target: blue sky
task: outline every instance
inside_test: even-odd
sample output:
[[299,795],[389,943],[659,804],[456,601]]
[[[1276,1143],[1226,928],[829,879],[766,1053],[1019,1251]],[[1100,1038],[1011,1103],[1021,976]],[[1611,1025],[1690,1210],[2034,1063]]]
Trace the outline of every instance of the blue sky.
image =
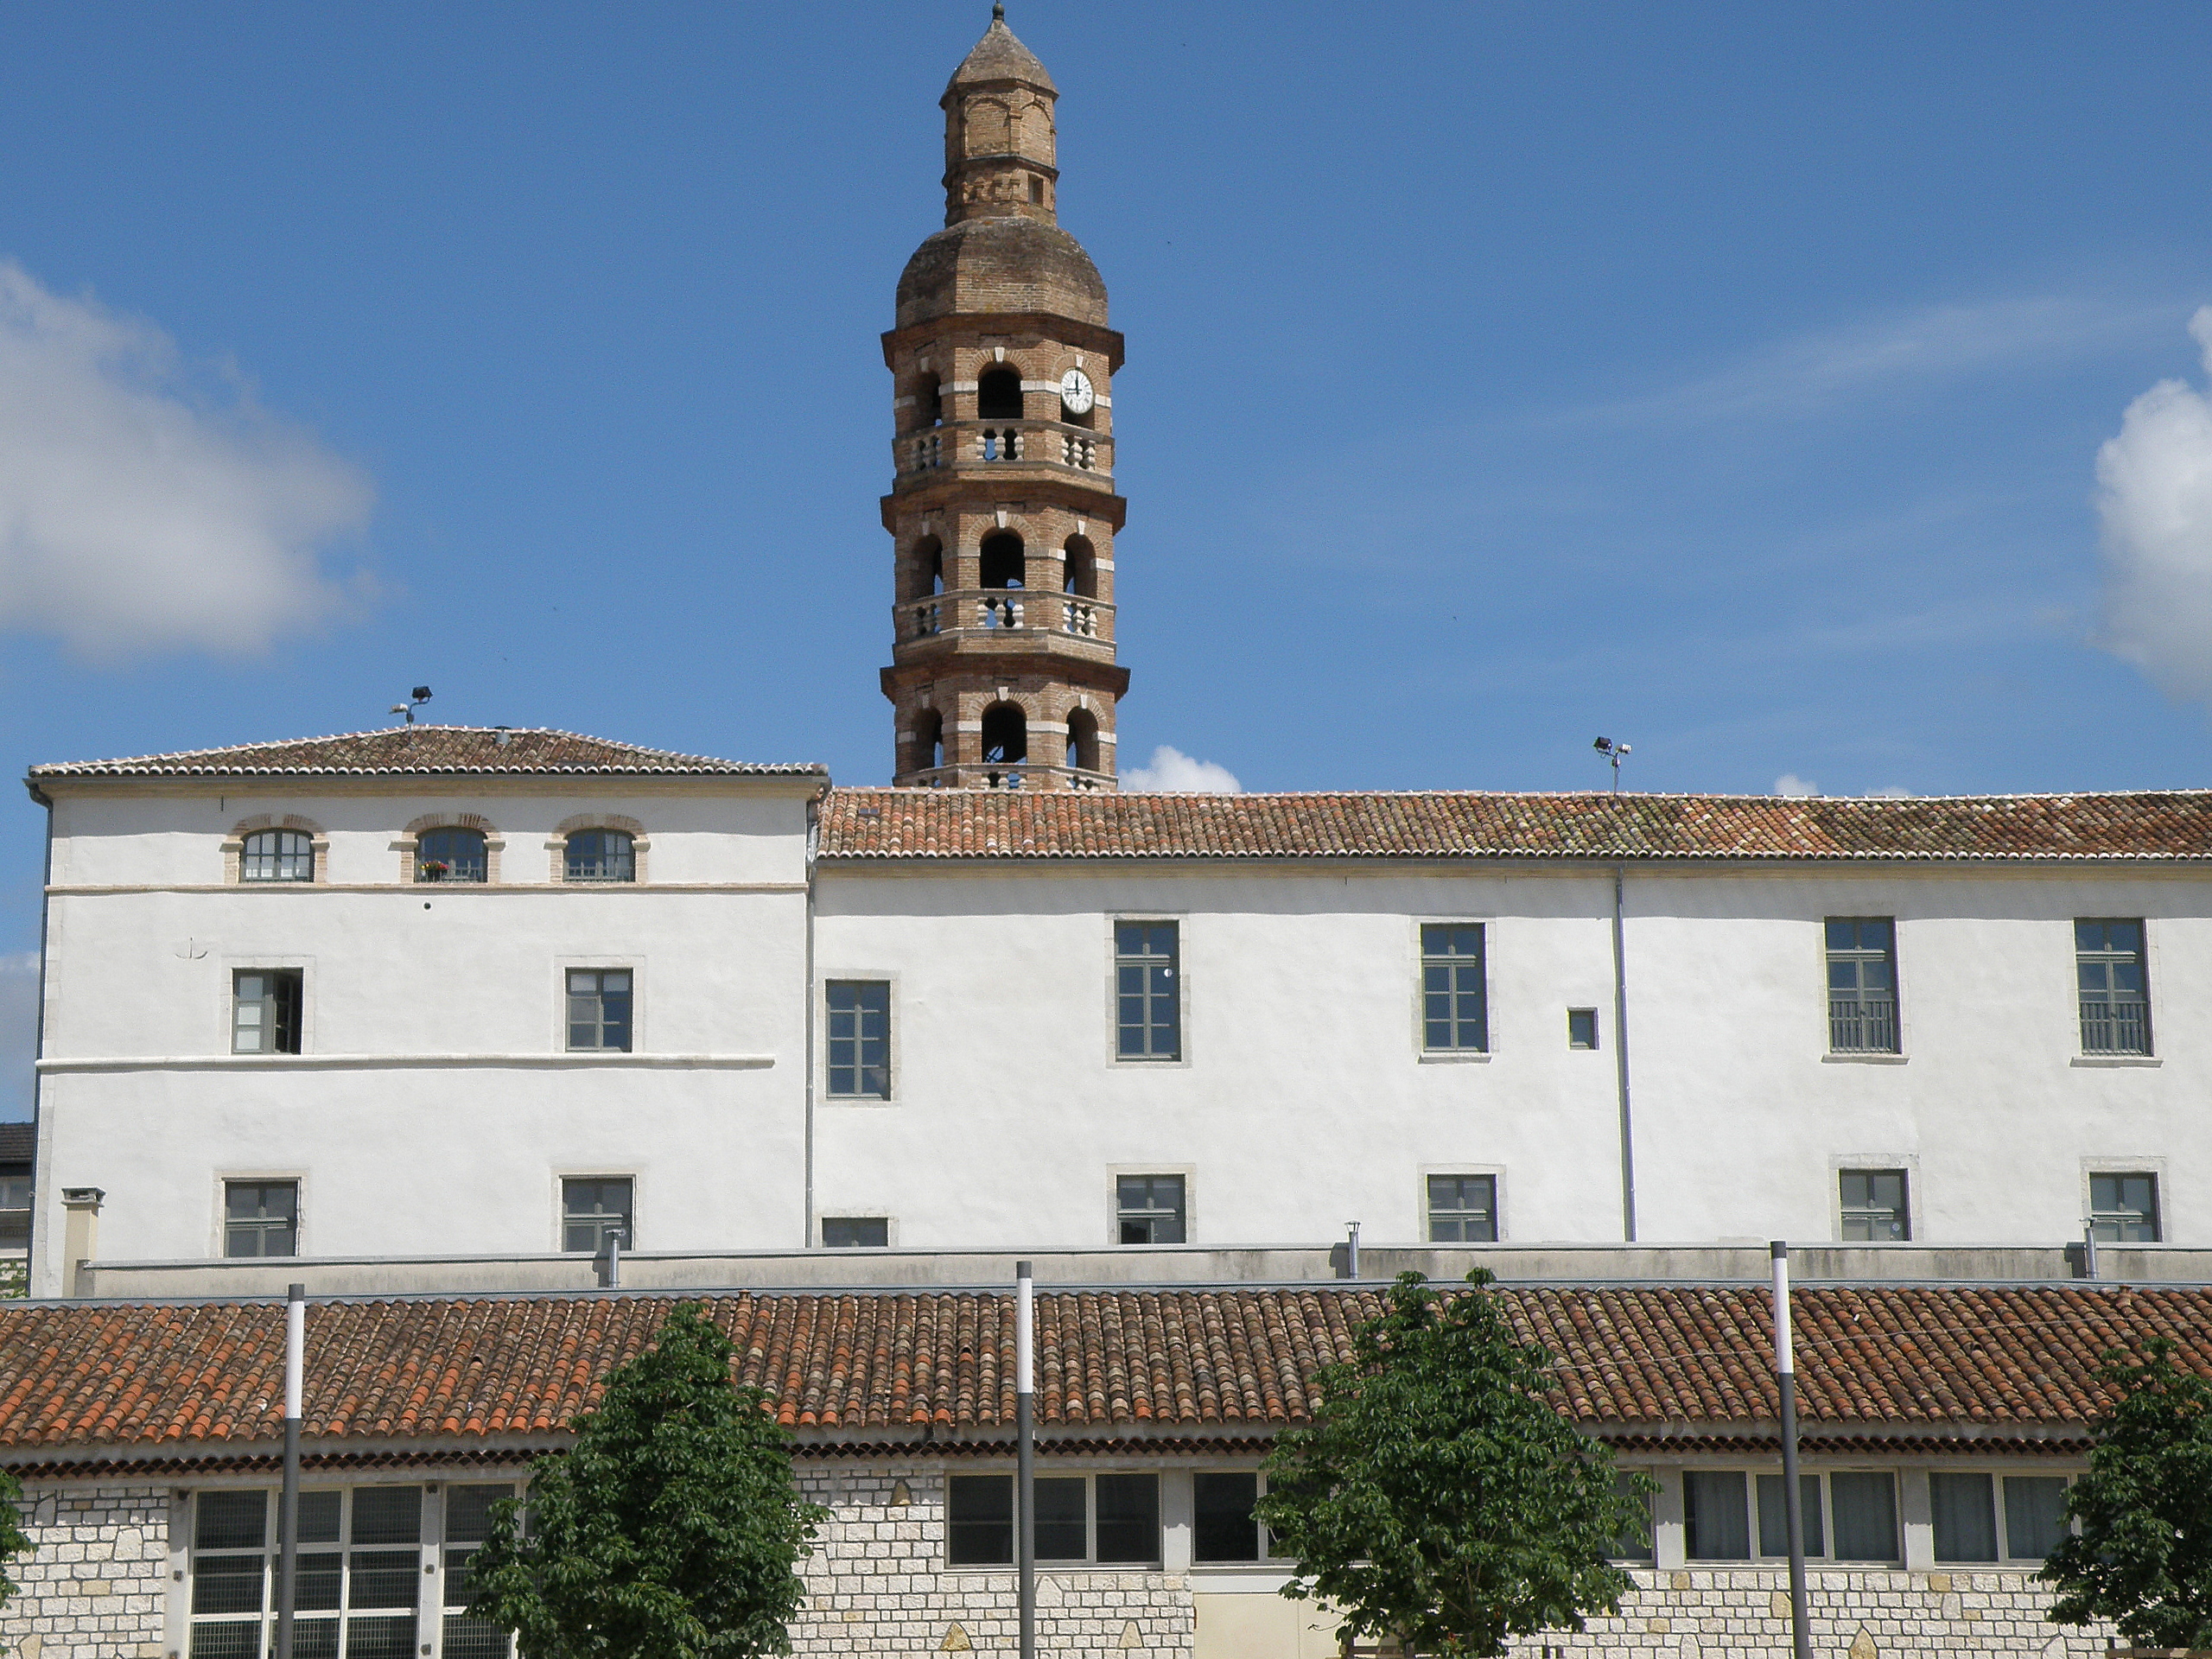
[[[2212,126],[2202,117],[2212,8],[2189,5],[1181,4],[1014,0],[1009,21],[1059,80],[1063,219],[1102,266],[1130,355],[1114,391],[1128,529],[1118,542],[1125,763],[1170,745],[1259,789],[1590,786],[1596,732],[1632,740],[1631,787],[1943,792],[2202,785],[2212,670],[2212,412],[2204,396],[2212,299]],[[889,550],[874,503],[888,481],[888,385],[876,343],[904,258],[939,221],[941,85],[988,19],[985,4],[379,3],[17,6],[0,73],[0,652],[12,764],[361,728],[418,682],[446,720],[548,725],[751,760],[820,760],[850,783],[888,777]],[[28,1020],[42,816],[22,797],[0,817],[0,1039]]]

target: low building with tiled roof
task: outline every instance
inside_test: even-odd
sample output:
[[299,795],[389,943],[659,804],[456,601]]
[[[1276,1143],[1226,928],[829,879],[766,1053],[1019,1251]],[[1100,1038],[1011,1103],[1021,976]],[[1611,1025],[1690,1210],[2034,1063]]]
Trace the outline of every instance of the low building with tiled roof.
[[[2095,1374],[2103,1354],[2164,1337],[2185,1366],[2212,1369],[2212,1293],[2198,1288],[1817,1286],[1794,1296],[1816,1651],[1840,1652],[1869,1632],[1881,1655],[2096,1653],[2105,1633],[2045,1624],[2050,1594],[2030,1577],[2063,1523],[2063,1500],[2109,1399]],[[1326,1625],[1274,1593],[1288,1576],[1251,1514],[1261,1461],[1281,1432],[1310,1421],[1314,1376],[1382,1307],[1376,1286],[1046,1290],[1036,1305],[1039,1478],[1084,1524],[1045,1536],[1042,1637],[1058,1652],[1226,1655],[1325,1647]],[[23,1599],[0,1614],[0,1638],[68,1630],[87,1606],[108,1615],[106,1652],[226,1652],[268,1622],[268,1600],[236,1591],[266,1579],[283,1389],[281,1301],[0,1306],[0,1462],[28,1479],[34,1535],[84,1558],[35,1557]],[[699,1298],[736,1350],[733,1372],[793,1434],[798,1484],[828,1510],[792,1641],[798,1654],[1003,1646],[1013,1610],[1006,1512],[1013,1451],[1014,1313],[1005,1293],[869,1291]],[[505,1650],[461,1618],[449,1575],[477,1539],[488,1499],[513,1493],[533,1459],[562,1448],[613,1366],[643,1351],[677,1298],[619,1293],[582,1296],[346,1299],[308,1313],[302,1463],[317,1545],[354,1589],[312,1611],[347,1624],[346,1637],[468,1655]],[[1516,1333],[1548,1349],[1554,1407],[1658,1484],[1648,1539],[1621,1548],[1635,1587],[1621,1611],[1565,1640],[1570,1651],[1725,1650],[1786,1643],[1777,1524],[1777,1411],[1767,1291],[1688,1284],[1669,1287],[1516,1286],[1492,1291]]]

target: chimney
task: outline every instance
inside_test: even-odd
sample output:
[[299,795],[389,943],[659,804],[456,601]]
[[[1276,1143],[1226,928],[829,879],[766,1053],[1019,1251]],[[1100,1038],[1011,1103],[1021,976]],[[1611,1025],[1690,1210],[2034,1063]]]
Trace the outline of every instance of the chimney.
[[63,1189],[62,1200],[66,1213],[63,1247],[65,1294],[74,1297],[90,1294],[92,1274],[86,1270],[96,1257],[99,1217],[105,1192],[98,1187],[74,1187]]

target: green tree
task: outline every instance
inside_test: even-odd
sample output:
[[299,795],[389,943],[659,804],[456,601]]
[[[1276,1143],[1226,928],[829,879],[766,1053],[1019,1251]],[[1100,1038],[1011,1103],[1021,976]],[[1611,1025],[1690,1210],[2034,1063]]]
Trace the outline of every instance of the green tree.
[[2171,1340],[2152,1339],[2139,1361],[2121,1349],[2107,1352],[2097,1374],[2113,1395],[2113,1404],[2097,1423],[2088,1471],[2068,1493],[2067,1511],[2080,1530],[2060,1540],[2038,1576],[2059,1591],[2049,1618],[2070,1625],[2109,1618],[2133,1643],[2183,1649],[2212,1646],[2212,1381],[2175,1367]]
[[576,1444],[535,1465],[525,1510],[512,1502],[494,1507],[490,1536],[470,1564],[470,1614],[518,1633],[522,1659],[743,1659],[791,1651],[787,1627],[802,1606],[804,1587],[795,1569],[824,1512],[799,1500],[791,1480],[789,1434],[763,1409],[763,1395],[733,1385],[731,1344],[696,1304],[674,1311],[647,1351],[612,1372],[597,1408],[576,1420]]
[[1351,1359],[1322,1368],[1311,1386],[1319,1397],[1313,1427],[1284,1433],[1266,1465],[1267,1491],[1258,1507],[1279,1554],[1295,1558],[1297,1575],[1283,1594],[1327,1602],[1355,1636],[1398,1638],[1408,1650],[1468,1658],[1506,1654],[1509,1638],[1563,1627],[1582,1630],[1586,1613],[1615,1612],[1631,1580],[1608,1560],[1620,1538],[1643,1536],[1653,1482],[1642,1475],[1618,1481],[1610,1449],[1576,1433],[1548,1400],[1548,1352],[1515,1339],[1487,1286],[1493,1276],[1480,1268],[1467,1274],[1471,1292],[1440,1294],[1416,1273],[1401,1274],[1381,1315],[1357,1333]]
[[17,1478],[10,1471],[0,1468],[0,1606],[21,1592],[8,1570],[16,1557],[32,1554],[35,1543],[23,1530],[19,1522],[22,1491]]

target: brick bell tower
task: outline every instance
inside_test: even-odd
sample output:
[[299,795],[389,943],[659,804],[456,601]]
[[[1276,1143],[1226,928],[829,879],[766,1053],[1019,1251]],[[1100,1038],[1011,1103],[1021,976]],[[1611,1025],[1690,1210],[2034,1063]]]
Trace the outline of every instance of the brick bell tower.
[[946,87],[946,227],[920,245],[897,285],[896,327],[881,341],[894,381],[894,482],[880,509],[896,554],[895,649],[880,682],[895,710],[897,785],[1039,789],[1115,788],[1116,709],[1128,675],[1116,661],[1113,550],[1126,505],[1114,489],[1110,381],[1122,360],[1122,338],[1109,327],[1105,286],[1083,247],[1056,224],[1055,84],[994,9],[994,21]]

